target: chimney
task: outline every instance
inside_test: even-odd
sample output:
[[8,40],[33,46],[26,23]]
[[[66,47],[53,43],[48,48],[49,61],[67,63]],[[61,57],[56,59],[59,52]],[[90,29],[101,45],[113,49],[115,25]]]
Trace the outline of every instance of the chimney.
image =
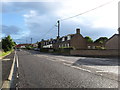
[[76,34],[80,34],[80,29],[78,27],[76,30]]
[[118,29],[118,34],[120,34],[120,26]]

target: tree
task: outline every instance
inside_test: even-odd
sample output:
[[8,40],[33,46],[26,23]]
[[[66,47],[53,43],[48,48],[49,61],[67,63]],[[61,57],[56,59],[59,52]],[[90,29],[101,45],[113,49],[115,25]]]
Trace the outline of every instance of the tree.
[[93,42],[93,40],[88,36],[87,36],[84,38],[88,41],[86,42]]
[[108,39],[107,37],[101,37],[97,39],[94,41],[94,43],[98,43],[102,44],[106,42]]
[[5,52],[8,51],[12,50],[15,45],[15,41],[14,43],[10,36],[9,34],[8,36],[2,39],[2,48]]
[[0,49],[2,49],[2,43],[0,41]]

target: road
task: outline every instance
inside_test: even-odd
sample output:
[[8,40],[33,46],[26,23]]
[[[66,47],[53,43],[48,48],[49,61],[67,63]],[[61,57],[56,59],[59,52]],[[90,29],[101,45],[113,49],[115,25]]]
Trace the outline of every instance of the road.
[[117,59],[93,58],[84,57],[66,56],[57,55],[47,54],[41,53],[37,51],[25,50],[21,50],[23,51],[17,51],[19,67],[19,76],[17,84],[18,84],[18,88],[118,88],[119,81],[118,80],[118,66]]

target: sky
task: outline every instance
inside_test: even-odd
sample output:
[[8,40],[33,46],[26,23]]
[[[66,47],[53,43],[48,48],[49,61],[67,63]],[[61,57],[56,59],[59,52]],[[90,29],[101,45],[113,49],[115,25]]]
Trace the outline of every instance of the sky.
[[[57,21],[60,20],[60,35],[61,37],[65,35],[72,34],[76,33],[76,28],[80,28],[80,33],[84,36],[82,37],[89,36],[94,40],[98,39],[100,37],[106,37],[110,38],[113,35],[118,33],[117,29],[118,27],[118,3],[120,0],[111,0],[113,1],[107,0],[38,0],[33,0],[35,1],[29,0],[22,0],[18,2],[14,0],[4,0],[1,2],[2,6],[2,10],[0,10],[0,17],[2,17],[2,22],[0,22],[0,25],[2,29],[2,37],[9,35],[13,38],[15,42],[20,43],[30,43],[32,37],[33,43],[34,43],[38,41],[41,41],[41,39],[47,39],[56,38],[57,36]],[[97,7],[104,4],[106,4],[106,5],[103,6],[87,13],[77,16],[73,18],[68,17],[74,16],[79,14]],[[108,4],[105,3],[111,2]],[[65,19],[68,18],[70,18],[69,19]]]

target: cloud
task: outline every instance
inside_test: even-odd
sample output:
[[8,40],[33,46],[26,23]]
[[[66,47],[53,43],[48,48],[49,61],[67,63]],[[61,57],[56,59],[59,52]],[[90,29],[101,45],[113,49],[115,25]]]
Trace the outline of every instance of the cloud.
[[[49,30],[53,25],[55,29],[55,22],[56,24],[55,16],[50,16],[49,14],[49,16],[45,14],[44,15],[42,14],[41,16],[39,12],[38,14],[38,12],[34,10],[30,10],[28,13],[23,15],[25,22],[26,26],[26,28],[27,26],[30,31],[30,35],[29,33],[30,36],[35,38],[39,38],[39,40],[43,38],[44,37],[43,34],[47,35],[45,34],[48,30],[49,32]],[[48,33],[52,33],[50,34],[57,32],[55,30],[51,32]]]
[[[56,13],[56,10],[62,6],[60,3],[56,2],[2,2],[2,13],[15,12],[29,12],[31,10],[35,10],[39,12],[41,14],[49,13],[54,14],[55,11]],[[58,7],[59,4],[60,7]]]
[[[89,5],[90,2],[86,3],[87,2],[78,3],[82,1],[78,1],[76,2],[72,0],[68,2],[68,1],[63,2],[59,2],[58,6],[52,3],[53,5],[51,8],[51,3],[39,3],[40,5],[39,10],[37,9],[33,9],[33,8],[27,12],[27,13],[23,15],[25,20],[25,22],[30,31],[30,36],[42,38],[45,38],[40,36],[44,35],[45,32],[50,29],[51,25],[52,27],[56,21],[60,18],[64,18],[81,13],[85,11],[93,8],[102,4],[106,2],[108,2],[108,0],[103,2],[99,2],[98,4],[98,1]],[[115,3],[111,3],[111,4],[94,11],[91,12],[84,15],[61,22],[61,29],[60,33],[62,36],[70,33],[74,33],[75,32],[75,28],[80,27],[80,28],[82,27],[81,31],[82,31],[84,35],[93,36],[91,37],[95,38],[95,36],[105,36],[114,34],[114,33],[117,28],[117,16],[116,2]],[[54,31],[48,33],[50,34],[46,35],[47,38],[54,37],[54,39],[57,35],[57,28],[55,28]],[[88,6],[90,7],[85,7],[85,5]],[[102,33],[105,31],[106,31],[106,33]],[[113,6],[115,7],[111,7],[111,5]],[[86,29],[87,31],[83,30]],[[45,10],[45,11],[42,10],[46,9]],[[32,33],[35,32],[37,33]],[[113,17],[114,15],[114,19]],[[58,8],[59,7],[61,8]],[[111,22],[112,21],[114,22]]]
[[[91,9],[104,3],[109,2],[109,0],[105,0],[101,1],[97,0],[89,0],[91,1],[85,0],[58,0],[60,1],[50,2],[10,2],[8,3],[4,2],[3,5],[3,13],[7,13],[12,12],[16,13],[18,12],[22,12],[23,17],[26,27],[29,31],[29,33],[27,33],[26,37],[33,37],[40,40],[40,39],[45,38],[45,39],[50,38],[55,38],[57,35],[57,28],[55,27],[50,31],[49,31],[51,28],[55,24],[58,19],[61,19],[69,17],[83,12]],[[81,33],[85,36],[90,36],[94,38],[98,37],[99,36],[109,36],[115,33],[117,29],[117,24],[118,20],[117,15],[117,1],[120,1],[118,0],[115,1],[107,5],[96,10],[85,14],[65,21],[61,21],[60,24],[61,24],[60,31],[60,35],[62,36],[67,34],[74,33],[76,28],[80,27],[81,29]],[[46,34],[48,31],[50,32],[47,34]]]
[[2,25],[2,33],[6,35],[14,35],[19,33],[20,32],[20,28],[16,26],[10,26]]
[[[87,22],[87,26],[89,24],[90,27],[95,28],[102,28],[117,29],[118,15],[118,1],[120,0],[116,0],[116,1],[114,0],[114,1],[104,6],[88,13],[81,15],[71,19],[71,21],[75,21],[81,24],[85,25]],[[70,17],[76,15],[80,13],[82,13],[89,10],[101,5],[105,3],[109,2],[109,0],[105,0],[101,1],[95,0],[90,1],[86,0],[83,1],[83,0],[82,1],[80,0],[76,2],[74,0],[70,0],[68,4],[68,1],[64,2],[63,3],[63,7],[57,12],[59,16],[60,14],[61,16],[61,18],[65,18]]]
[[25,37],[29,35],[29,31],[27,31],[21,30],[23,29],[17,26],[11,25],[13,26],[2,25],[0,26],[2,31],[2,35],[3,37],[6,36],[10,35],[13,39],[17,39]]

